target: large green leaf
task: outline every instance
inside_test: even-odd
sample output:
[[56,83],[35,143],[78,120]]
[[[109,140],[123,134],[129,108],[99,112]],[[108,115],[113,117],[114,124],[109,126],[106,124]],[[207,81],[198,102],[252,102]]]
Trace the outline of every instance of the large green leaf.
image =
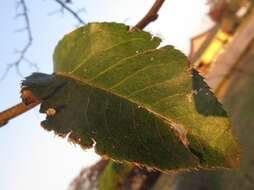
[[182,53],[171,46],[159,47],[160,39],[142,31],[129,32],[128,27],[122,24],[110,23],[91,23],[74,31],[67,35],[59,42],[54,54],[54,74],[50,75],[39,73],[35,73],[23,81],[23,89],[29,89],[42,101],[41,112],[53,113],[48,115],[42,126],[48,130],[53,130],[60,136],[68,135],[69,139],[85,148],[95,146],[96,152],[104,156],[110,157],[114,160],[132,162],[165,171],[176,169],[227,167],[234,167],[238,165],[239,160],[237,143],[231,133],[228,117],[221,105],[210,91],[203,79],[196,71],[188,69],[188,60]]

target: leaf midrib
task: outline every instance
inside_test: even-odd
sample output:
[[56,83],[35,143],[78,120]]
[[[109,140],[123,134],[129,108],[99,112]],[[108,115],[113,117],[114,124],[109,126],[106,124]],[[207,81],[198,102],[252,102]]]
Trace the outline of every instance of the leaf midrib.
[[[166,124],[179,141],[189,152],[190,154],[196,158],[198,157],[190,150],[190,149],[188,145],[186,146],[177,135],[177,129],[175,129],[175,124],[178,122],[175,122],[164,116],[148,108],[143,106],[144,105],[139,102],[133,101],[132,99],[128,99],[128,97],[118,94],[117,94],[102,87],[97,86],[99,85],[92,84],[88,81],[79,78],[74,76],[71,76],[67,74],[59,72],[55,72],[55,74],[63,77],[68,78],[72,80],[79,81],[79,82],[92,88],[96,88],[105,92],[108,92],[127,101],[132,103],[133,104],[137,105],[137,106],[142,108],[148,112],[152,114]],[[187,130],[187,133],[192,133],[188,129],[184,127],[185,128],[181,128],[181,130]],[[178,125],[177,125],[178,127],[180,126]]]
[[162,115],[146,107],[141,103],[128,98],[127,96],[124,96],[108,90],[108,89],[101,87],[88,81],[84,79],[80,79],[79,77],[73,76],[65,73],[59,72],[55,72],[54,74],[56,75],[63,76],[63,77],[78,81],[85,85],[87,85],[91,87],[92,88],[96,88],[105,92],[107,92],[113,94],[113,95],[123,99],[136,105],[151,113],[155,116],[160,118],[169,123],[169,124],[171,127],[173,123],[177,123],[175,121],[171,120],[165,116]]

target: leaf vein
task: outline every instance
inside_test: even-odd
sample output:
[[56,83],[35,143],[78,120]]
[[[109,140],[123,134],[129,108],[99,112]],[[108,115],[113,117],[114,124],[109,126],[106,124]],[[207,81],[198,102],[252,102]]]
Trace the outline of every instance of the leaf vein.
[[130,75],[122,79],[115,84],[111,87],[109,88],[110,90],[115,88],[119,86],[130,79],[136,75],[140,72],[144,71],[150,68],[157,66],[166,65],[165,63],[160,63],[162,64],[148,65],[142,68],[137,70]]
[[165,101],[165,100],[173,98],[176,96],[181,96],[187,94],[185,93],[179,93],[175,94],[172,94],[168,96],[162,98],[151,104],[154,106]]
[[68,73],[71,74],[73,73],[85,64],[94,56],[99,53],[101,53],[112,49],[116,47],[129,42],[134,41],[142,40],[145,41],[143,38],[134,38],[134,39],[123,41],[125,42],[122,42],[115,44],[108,48],[106,48],[98,52],[94,53],[92,53],[85,58],[83,59],[82,60],[80,64],[76,66],[73,70]]

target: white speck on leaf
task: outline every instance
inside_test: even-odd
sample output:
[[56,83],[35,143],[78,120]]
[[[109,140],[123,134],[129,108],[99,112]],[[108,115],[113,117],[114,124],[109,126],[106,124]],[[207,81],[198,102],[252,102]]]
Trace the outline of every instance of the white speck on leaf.
[[198,93],[198,91],[196,90],[192,90],[192,94],[197,95]]
[[56,114],[56,110],[53,108],[48,108],[46,111],[47,116],[54,116]]

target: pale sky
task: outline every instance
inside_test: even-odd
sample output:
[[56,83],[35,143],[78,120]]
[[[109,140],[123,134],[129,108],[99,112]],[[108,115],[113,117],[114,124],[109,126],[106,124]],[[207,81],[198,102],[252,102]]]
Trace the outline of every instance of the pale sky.
[[[43,120],[44,115],[38,113],[38,107],[25,114],[11,121],[4,127],[0,129],[0,190],[60,190],[67,189],[70,183],[79,173],[81,168],[88,166],[100,159],[98,155],[94,154],[92,150],[85,151],[80,148],[69,143],[65,140],[43,130],[40,126],[40,121]],[[211,23],[206,15],[207,11],[206,0],[166,0],[166,1],[160,12],[158,20],[147,27],[146,29],[155,35],[159,35],[163,40],[163,45],[169,44],[175,46],[187,54],[190,46],[189,41],[191,37],[198,34],[211,26]],[[77,23],[68,13],[49,16],[49,13],[59,8],[55,3],[49,0],[41,1],[26,0],[29,10],[34,40],[33,45],[29,51],[27,57],[34,62],[38,63],[41,72],[52,73],[52,54],[55,46],[65,33],[72,31],[75,27]],[[155,0],[94,0],[90,1],[74,0],[77,5],[86,8],[86,13],[81,15],[86,22],[99,21],[110,21],[123,22],[130,25],[134,25],[146,12]],[[16,29],[22,28],[23,24],[22,19],[15,20],[15,0],[6,1],[1,2],[0,13],[1,32],[0,39],[0,75],[2,74],[7,63],[14,61],[17,55],[14,53],[14,49],[20,49],[25,42],[25,33],[14,33]],[[19,102],[19,92],[21,79],[13,69],[4,80],[0,82],[0,111]],[[21,70],[25,76],[32,72],[31,68],[25,63]]]

